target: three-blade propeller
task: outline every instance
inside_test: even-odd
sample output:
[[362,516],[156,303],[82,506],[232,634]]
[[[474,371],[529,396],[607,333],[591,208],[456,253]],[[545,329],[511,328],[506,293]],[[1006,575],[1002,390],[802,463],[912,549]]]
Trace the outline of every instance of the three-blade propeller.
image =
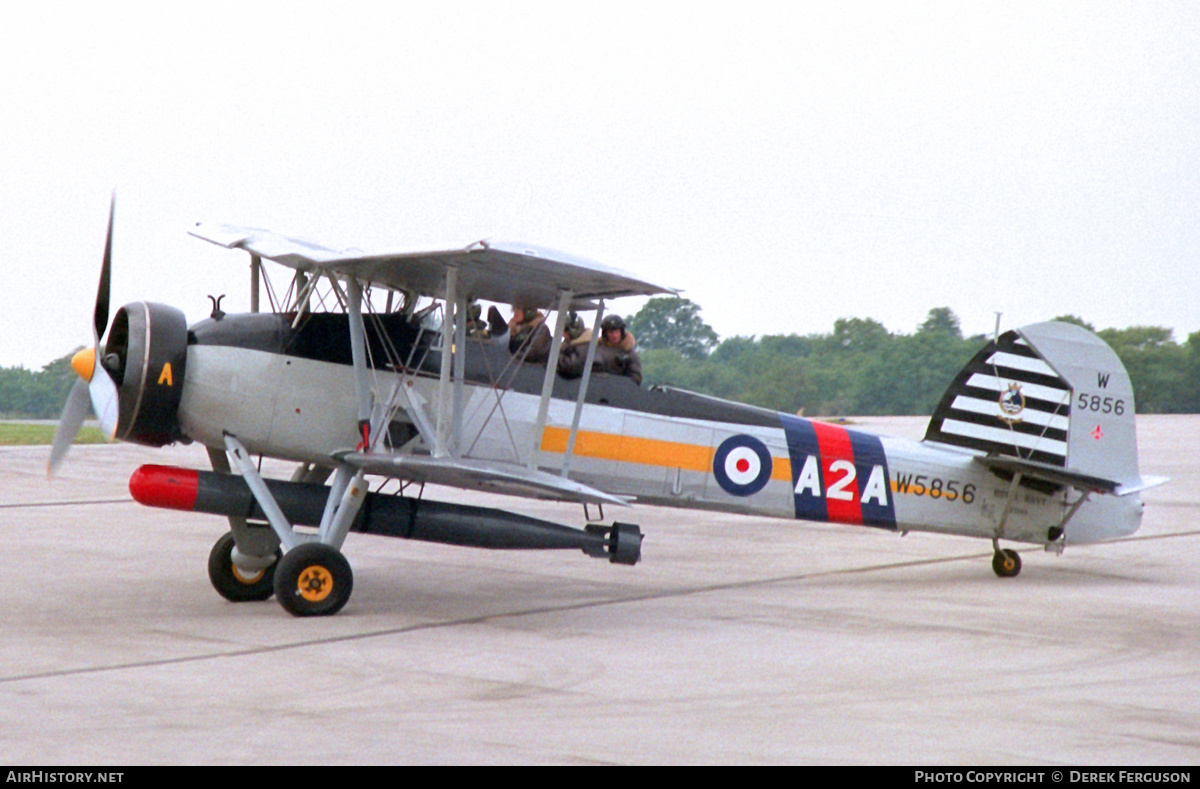
[[93,347],[76,353],[71,363],[79,378],[70,391],[53,441],[47,472],[53,475],[61,463],[87,415],[89,402],[107,438],[115,437],[118,420],[118,385],[101,363],[103,354],[101,342],[108,327],[113,227],[115,194],[111,202],[104,256],[93,319]]

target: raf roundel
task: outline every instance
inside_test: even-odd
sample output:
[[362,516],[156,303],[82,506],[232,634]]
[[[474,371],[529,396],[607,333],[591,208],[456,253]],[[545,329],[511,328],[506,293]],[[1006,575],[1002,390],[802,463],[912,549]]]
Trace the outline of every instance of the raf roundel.
[[742,434],[729,437],[720,444],[714,456],[713,465],[714,476],[721,488],[729,494],[737,496],[749,496],[762,490],[770,479],[772,472],[772,458],[764,443],[758,439],[748,435]]

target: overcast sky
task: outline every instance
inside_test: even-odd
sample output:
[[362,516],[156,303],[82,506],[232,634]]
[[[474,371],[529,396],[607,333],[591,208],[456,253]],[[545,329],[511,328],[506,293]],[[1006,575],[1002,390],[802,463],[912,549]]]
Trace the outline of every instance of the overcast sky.
[[[1200,323],[1200,2],[782,3],[255,2],[206,3],[5,3],[0,12],[0,223],[6,287],[0,334],[0,365],[37,368],[91,339],[90,326],[110,192],[118,191],[113,303],[147,299],[174,304],[195,321],[209,313],[207,294],[227,293],[226,311],[248,309],[248,258],[187,236],[196,220],[260,226],[340,247],[410,249],[460,247],[482,238],[521,240],[582,255],[685,291],[720,336],[828,332],[838,317],[875,318],[892,331],[912,332],[932,307],[951,307],[968,333],[991,333],[998,310],[1007,328],[1072,312],[1100,327],[1168,325],[1182,342]],[[611,308],[633,313],[641,302],[625,301]]]

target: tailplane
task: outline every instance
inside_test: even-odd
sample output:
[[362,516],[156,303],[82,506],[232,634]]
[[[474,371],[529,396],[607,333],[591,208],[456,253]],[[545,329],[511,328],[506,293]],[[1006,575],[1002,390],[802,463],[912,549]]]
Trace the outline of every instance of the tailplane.
[[990,465],[1010,468],[1048,479],[1121,494],[1136,491],[1154,482],[1143,481],[1138,472],[1133,387],[1124,366],[1113,350],[1093,333],[1070,323],[1044,322],[1009,331],[984,347],[960,372],[938,404],[924,440],[985,452]]

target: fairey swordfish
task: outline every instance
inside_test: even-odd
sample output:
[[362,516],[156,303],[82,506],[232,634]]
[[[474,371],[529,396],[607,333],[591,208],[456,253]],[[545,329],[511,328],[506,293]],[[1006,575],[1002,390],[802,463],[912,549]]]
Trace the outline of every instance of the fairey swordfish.
[[[252,313],[214,313],[190,327],[180,310],[150,301],[127,304],[108,322],[112,213],[93,321],[93,345],[72,362],[81,377],[69,397],[51,455],[51,469],[61,462],[90,405],[112,438],[154,446],[196,441],[207,448],[213,471],[151,465],[133,471],[130,492],[143,504],[224,515],[230,526],[209,555],[209,576],[218,593],[232,601],[276,599],[293,615],[335,614],[350,598],[354,575],[341,549],[350,531],[486,548],[571,549],[628,566],[640,560],[642,531],[631,523],[599,524],[604,508],[645,504],[990,539],[997,576],[1017,576],[1021,559],[1000,540],[1058,549],[1127,536],[1138,530],[1144,508],[1139,492],[1161,480],[1138,473],[1133,386],[1119,358],[1099,337],[1075,325],[1049,321],[997,334],[950,383],[921,442],[891,438],[669,387],[641,387],[631,378],[592,370],[605,304],[615,298],[675,292],[593,261],[525,244],[481,242],[459,249],[431,252],[345,252],[255,229],[198,224],[191,235],[251,254]],[[539,305],[557,315],[549,360],[533,365],[484,332],[468,331],[475,300]],[[583,504],[584,528],[575,528],[511,512],[424,497],[425,483]],[[569,313],[594,312],[593,332],[581,377],[560,376],[557,364]],[[263,259],[293,270],[291,286],[270,312],[257,311]],[[296,462],[291,480],[263,479],[255,455]],[[385,492],[370,480],[398,481],[395,492]]]

